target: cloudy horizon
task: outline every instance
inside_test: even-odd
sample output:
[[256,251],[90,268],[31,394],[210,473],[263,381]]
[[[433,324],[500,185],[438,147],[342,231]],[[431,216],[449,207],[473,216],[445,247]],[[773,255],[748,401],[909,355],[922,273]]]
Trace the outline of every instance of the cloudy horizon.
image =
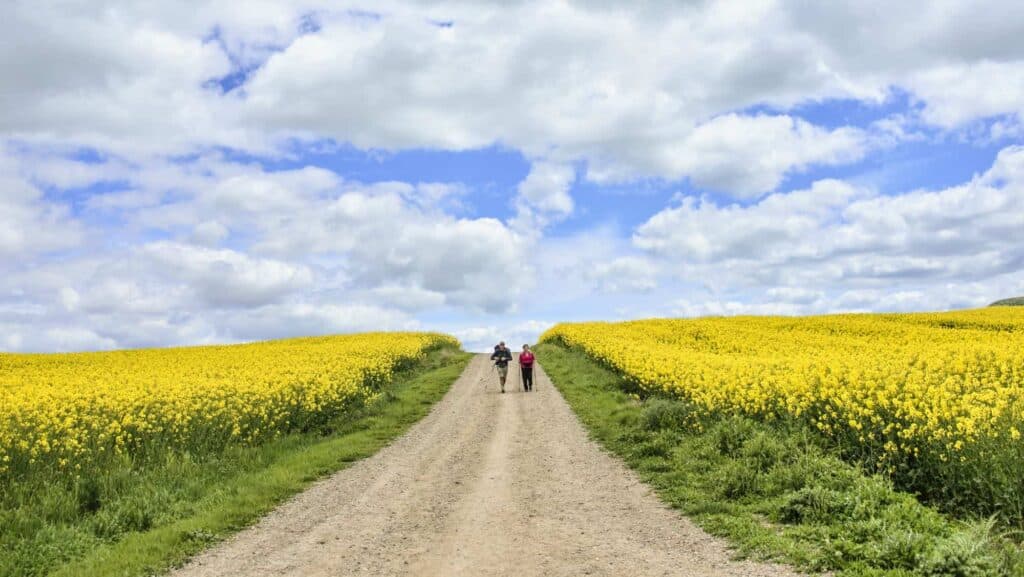
[[194,4],[129,2],[9,3],[0,8],[4,39],[0,70],[0,351],[65,351],[203,344],[370,330],[437,330],[453,334],[477,351],[497,341],[530,342],[556,321],[674,316],[940,310],[981,306],[1024,290],[1024,3],[987,1],[815,3],[797,0],[606,3],[596,2],[252,2],[240,13],[234,3],[213,0]]

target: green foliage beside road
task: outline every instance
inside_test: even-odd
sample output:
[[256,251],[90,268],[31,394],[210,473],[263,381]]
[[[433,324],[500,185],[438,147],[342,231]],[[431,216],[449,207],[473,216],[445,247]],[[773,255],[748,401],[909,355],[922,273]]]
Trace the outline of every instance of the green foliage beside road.
[[472,355],[448,348],[431,351],[423,362],[395,376],[391,384],[385,385],[376,401],[351,412],[315,432],[290,434],[259,445],[233,447],[223,453],[198,457],[187,454],[171,455],[162,463],[140,469],[128,462],[72,485],[49,483],[16,487],[6,492],[0,506],[0,577],[31,577],[49,575],[65,577],[121,577],[157,574],[249,524],[314,481],[376,452],[428,413],[464,369]]
[[1015,576],[1024,574],[1024,560],[1019,549],[986,521],[968,522],[951,519],[919,503],[913,496],[894,490],[890,483],[842,460],[813,432],[783,425],[773,426],[740,416],[706,421],[682,400],[656,397],[639,398],[627,380],[577,351],[550,342],[535,348],[542,366],[596,440],[627,463],[668,503],[714,534],[728,538],[744,556],[782,561],[809,571],[828,571],[848,577],[972,576]]

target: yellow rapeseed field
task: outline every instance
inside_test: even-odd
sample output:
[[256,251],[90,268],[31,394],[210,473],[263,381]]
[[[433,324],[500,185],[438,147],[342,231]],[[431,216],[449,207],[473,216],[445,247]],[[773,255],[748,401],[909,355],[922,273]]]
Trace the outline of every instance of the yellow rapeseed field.
[[423,356],[428,349],[443,344],[459,345],[452,337],[430,333],[373,333],[356,335],[293,339],[240,345],[66,354],[0,354],[0,478],[52,471],[80,471],[106,456],[119,455],[135,458],[172,447],[195,452],[218,448],[232,442],[253,443],[288,431],[312,428],[354,405],[372,399],[379,384],[389,381],[395,370]]
[[643,391],[678,395],[708,415],[741,414],[765,420],[785,419],[803,421],[884,471],[894,472],[897,467],[917,466],[924,461],[939,463],[985,461],[999,448],[1020,447],[1024,423],[1024,308],[998,307],[949,313],[841,315],[809,317],[751,317],[647,320],[617,323],[592,322],[557,325],[542,336],[545,341],[562,340],[630,377]]

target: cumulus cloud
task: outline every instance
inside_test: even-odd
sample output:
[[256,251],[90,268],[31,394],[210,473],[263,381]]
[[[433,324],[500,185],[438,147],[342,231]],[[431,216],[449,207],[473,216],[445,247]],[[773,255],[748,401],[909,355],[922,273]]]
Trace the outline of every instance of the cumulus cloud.
[[293,292],[310,286],[313,281],[313,274],[307,267],[269,259],[255,259],[239,252],[226,249],[217,250],[176,243],[159,242],[146,245],[142,249],[144,257],[153,260],[154,269],[158,270],[170,280],[184,282],[200,301],[215,306],[238,306],[249,307],[272,303]]
[[[919,190],[892,197],[837,181],[819,181],[809,189],[772,195],[755,204],[719,206],[708,200],[684,199],[679,206],[663,210],[637,229],[633,244],[659,258],[685,278],[701,278],[710,286],[772,288],[767,294],[772,302],[801,306],[791,310],[806,310],[817,301],[844,308],[855,301],[825,301],[823,291],[832,296],[851,290],[887,290],[888,299],[876,300],[876,304],[897,307],[902,303],[892,297],[902,291],[924,302],[949,286],[988,282],[994,287],[1017,287],[1024,259],[1024,247],[1017,240],[1018,232],[1024,229],[1024,147],[1004,148],[991,169],[965,184],[941,190]],[[929,300],[933,303],[977,304],[999,293],[992,287],[987,294],[973,287],[971,299]],[[750,292],[737,310],[749,311]]]
[[924,104],[923,118],[934,124],[946,127],[956,127],[980,118],[1008,115],[1015,116],[1017,120],[1024,119],[1024,61],[1019,60],[1008,62],[997,62],[987,61],[960,63],[954,65],[938,66],[915,73],[910,79],[908,85]]
[[522,344],[533,344],[537,342],[540,335],[555,323],[537,320],[526,320],[508,324],[500,325],[470,326],[451,329],[451,333],[458,338],[466,350],[478,352],[490,352],[497,343],[503,341],[514,351],[520,350]]
[[[223,0],[190,5],[97,2],[5,3],[0,10],[6,48],[0,56],[0,277],[0,347],[33,350],[210,342],[317,332],[417,326],[417,316],[452,310],[471,319],[473,343],[507,332],[529,341],[535,329],[493,320],[542,301],[548,309],[529,317],[552,318],[582,299],[603,312],[635,295],[688,315],[965,305],[1023,290],[1021,245],[1024,152],[1006,147],[990,170],[960,186],[908,192],[872,189],[861,180],[820,179],[802,190],[779,192],[793,175],[856,163],[888,145],[961,130],[996,142],[1019,141],[1023,120],[1024,7],[1005,2],[808,2],[800,0],[676,3],[515,2],[249,2],[243,11]],[[320,166],[309,152],[350,146],[360,154],[413,149],[460,151],[495,145],[532,161],[529,173],[516,187],[511,219],[476,212],[471,185],[401,175],[401,181],[366,183]],[[588,199],[572,196],[577,187],[650,179],[709,192],[659,210],[625,239],[620,231],[579,232]],[[864,109],[905,101],[910,105],[880,120],[847,127],[845,118],[806,114],[806,107],[848,98]],[[561,222],[574,232],[547,236]],[[674,294],[669,277],[692,292]]]
[[41,344],[48,350],[53,350],[59,352],[67,352],[97,350],[104,350],[114,348],[116,342],[112,339],[101,336],[91,330],[78,327],[69,327],[65,328],[53,328],[45,330],[41,335],[30,335],[18,334],[15,338],[19,348],[27,346],[32,347],[33,342]]
[[369,291],[375,301],[385,305],[405,311],[416,312],[424,310],[436,309],[444,305],[446,299],[443,293],[427,290],[420,287],[388,284],[374,288]]
[[300,208],[310,200],[316,199],[318,195],[335,189],[341,181],[336,174],[324,169],[310,166],[300,169],[269,173],[262,171],[249,171],[236,175],[226,176],[215,183],[209,191],[204,191],[202,197],[203,203],[223,212],[238,213],[256,213],[263,216],[269,213],[292,211]]
[[512,227],[527,235],[538,236],[551,223],[565,218],[573,212],[574,202],[569,192],[575,178],[575,171],[572,166],[542,161],[534,161],[527,176],[518,186],[518,196],[516,200],[517,215],[511,223]]
[[995,299],[993,295],[1018,294],[1024,291],[1024,275],[1007,275],[976,282],[968,280],[949,282],[939,285],[909,286],[901,284],[880,288],[859,288],[847,290],[840,286],[812,290],[790,287],[777,287],[761,291],[745,291],[732,296],[705,294],[671,301],[669,308],[657,311],[657,315],[669,314],[687,317],[753,315],[795,315],[897,311],[901,312],[932,311],[981,307],[988,305]]
[[0,256],[7,258],[25,258],[54,250],[68,248],[74,245],[81,236],[81,230],[69,216],[66,207],[53,203],[43,201],[41,193],[23,182],[0,177]]
[[[24,178],[18,176],[16,164],[9,158],[0,155],[0,257],[7,260],[31,258],[48,252],[72,247],[80,241],[84,233],[78,222],[73,218],[67,205],[63,203],[46,199],[42,191]],[[0,263],[0,272],[5,268]]]
[[6,88],[0,101],[6,113],[0,114],[0,128],[4,133],[47,142],[71,141],[133,154],[143,150],[192,150],[197,139],[224,138],[233,130],[223,124],[229,111],[201,86],[207,79],[229,73],[230,61],[215,44],[205,42],[199,26],[180,27],[184,13],[172,14],[170,22],[158,24],[161,19],[137,10],[108,10],[100,3],[81,2],[55,8],[37,4],[6,4],[3,10],[5,48],[0,67]]
[[992,0],[981,2],[904,2],[897,5],[876,0],[864,2],[820,3],[800,1],[779,3],[786,18],[796,30],[810,39],[822,62],[848,85],[852,93],[881,94],[887,85],[900,87],[911,92],[924,107],[925,120],[949,129],[983,117],[1022,114],[1024,102],[1019,82],[1024,46],[1019,40],[1024,32],[1024,6],[1017,3]]
[[[459,151],[498,143],[553,162],[585,161],[585,176],[599,181],[692,176],[699,184],[747,197],[772,191],[784,175],[811,165],[847,162],[863,153],[863,135],[849,128],[827,130],[783,114],[742,117],[728,113],[763,105],[785,110],[796,104],[838,97],[883,102],[895,85],[922,101],[925,121],[951,127],[980,117],[1021,114],[1021,28],[1008,3],[905,3],[884,9],[872,2],[814,3],[779,0],[737,6],[723,1],[688,5],[638,4],[625,11],[591,3],[520,2],[496,7],[487,3],[304,3],[288,6],[256,1],[242,15],[227,2],[210,0],[201,8],[139,5],[107,11],[103,2],[73,3],[58,10],[31,4],[10,4],[3,9],[9,48],[0,66],[6,81],[0,128],[6,135],[53,143],[88,145],[134,157],[153,152],[182,153],[215,145],[271,153],[292,139],[331,139],[367,149],[439,148]],[[237,86],[225,92],[217,80],[233,75]],[[564,213],[565,197],[550,197]],[[766,155],[766,141],[778,144]]]
[[788,173],[801,170],[812,164],[831,165],[848,163],[862,158],[867,147],[866,135],[860,129],[842,128],[831,131],[823,130],[805,121],[787,116],[744,116],[729,114],[714,119],[697,127],[693,133],[677,147],[666,149],[665,154],[675,156],[676,167],[671,176],[680,177],[688,175],[699,186],[727,192],[738,198],[756,197],[776,189]]
[[[514,298],[530,286],[530,275],[523,254],[528,242],[509,225],[497,219],[456,217],[445,210],[446,202],[465,193],[465,187],[458,183],[422,183],[386,182],[371,184],[347,182],[331,171],[313,167],[270,172],[255,165],[231,163],[214,157],[183,166],[156,164],[125,177],[133,187],[129,193],[115,192],[92,196],[89,206],[106,218],[121,218],[128,229],[173,234],[198,246],[175,243],[174,258],[196,260],[229,253],[201,249],[238,236],[252,253],[283,263],[339,270],[354,289],[402,288],[416,302],[429,292],[431,302],[490,311],[508,311]],[[269,282],[286,273],[296,283],[309,281],[309,270],[271,272],[240,262],[233,265],[239,270],[254,269],[254,275]],[[149,197],[153,202],[130,203],[126,200]],[[171,252],[165,244],[150,254]],[[218,294],[217,286],[208,292]]]
[[750,315],[778,315],[789,316],[808,312],[808,309],[797,304],[771,301],[765,302],[753,302],[729,300],[705,300],[695,301],[687,299],[680,299],[672,303],[669,310],[672,315],[684,317],[727,316]]
[[[513,310],[533,282],[523,252],[530,243],[499,219],[456,217],[444,211],[444,203],[465,193],[460,183],[358,183],[344,181],[333,172],[313,167],[268,172],[258,165],[229,162],[216,155],[180,164],[159,161],[125,168],[121,175],[123,189],[89,195],[75,218],[67,207],[46,198],[22,178],[0,202],[13,209],[0,216],[15,218],[1,244],[19,257],[1,262],[0,305],[1,323],[35,327],[32,336],[21,330],[6,337],[7,347],[32,350],[65,347],[76,341],[93,348],[233,341],[260,337],[357,330],[402,329],[419,326],[411,314],[444,308],[497,314]],[[85,337],[73,342],[68,331],[84,327],[98,336],[90,346]],[[62,260],[41,262],[31,255],[64,250]],[[114,221],[119,227],[89,230]],[[77,254],[66,251],[83,242]]]
[[821,244],[829,240],[820,235],[824,226],[839,217],[838,213],[859,195],[868,194],[846,183],[834,180],[818,181],[810,189],[772,195],[753,205],[732,205],[720,206],[707,199],[684,198],[678,207],[665,209],[655,215],[637,229],[633,239],[636,247],[663,255],[675,255],[684,262],[708,262],[724,260],[741,260],[765,262],[804,257],[812,258],[821,251]]
[[[534,157],[587,161],[586,177],[602,182],[651,176],[673,179],[691,175],[699,184],[745,197],[771,192],[786,174],[816,164],[838,164],[861,158],[866,135],[849,128],[827,130],[785,115],[744,117],[722,113],[764,104],[784,109],[798,103],[837,97],[882,102],[896,85],[925,102],[925,120],[945,126],[984,116],[1020,113],[1012,66],[1019,66],[1020,52],[991,41],[985,31],[994,30],[1012,46],[1016,27],[978,14],[1002,12],[1001,6],[905,4],[895,11],[930,15],[910,32],[877,19],[878,8],[853,3],[823,7],[783,1],[744,6],[740,12],[727,3],[707,2],[680,11],[646,5],[623,11],[582,4],[518,3],[499,11],[477,5],[452,4],[432,7],[423,12],[388,5],[373,21],[348,17],[325,21],[321,33],[303,37],[270,60],[248,85],[247,113],[282,130],[327,134],[366,148],[436,147],[459,150],[501,142]],[[953,82],[959,73],[977,69],[977,82]],[[438,28],[425,13],[458,23]]]
[[647,292],[657,287],[658,268],[651,260],[639,257],[629,256],[622,256],[591,263],[585,270],[583,276],[595,282],[599,291],[606,292]]
[[367,288],[394,285],[442,295],[446,304],[497,312],[508,310],[512,299],[528,287],[527,264],[522,256],[525,241],[501,221],[490,218],[460,218],[416,206],[395,192],[360,188],[346,192],[326,203],[307,207],[299,217],[262,225],[264,233],[256,248],[276,254],[344,255],[346,270],[356,285]]
[[[839,92],[828,74],[816,73],[798,39],[789,43],[771,32],[776,25],[768,10],[753,10],[766,26],[743,32],[764,35],[761,46],[736,34],[753,17],[718,5],[670,14],[627,13],[583,9],[579,4],[507,4],[502,12],[466,5],[431,10],[451,12],[458,25],[440,28],[415,10],[387,9],[373,21],[349,17],[326,21],[320,34],[304,36],[271,58],[247,86],[246,113],[282,131],[327,134],[365,148],[435,147],[459,150],[500,142],[547,161],[539,162],[521,188],[522,212],[560,215],[572,210],[564,185],[572,179],[558,161],[587,160],[587,177],[601,182],[651,176],[673,179],[687,176],[696,167],[700,182],[742,195],[770,192],[786,172],[812,164],[841,162],[859,156],[860,136],[851,130],[827,131],[788,117],[714,117],[726,110],[761,103],[791,103],[796,92],[809,90],[817,96]],[[659,56],[637,60],[616,47],[627,46]],[[749,66],[758,53],[757,79],[772,77],[774,82],[755,83]],[[773,151],[765,147],[778,138],[785,140]],[[510,22],[531,22],[528,28],[509,27]],[[727,18],[738,25],[734,32],[723,26]],[[792,143],[793,154],[776,154]],[[700,158],[715,155],[709,165]]]
[[196,244],[213,247],[216,246],[226,239],[230,233],[229,229],[222,224],[216,221],[205,221],[198,224],[194,227],[190,240]]
[[221,331],[232,338],[240,340],[252,340],[341,333],[398,330],[421,330],[420,324],[399,311],[374,305],[352,304],[301,303],[277,305],[245,310],[239,314],[222,315],[217,324]]

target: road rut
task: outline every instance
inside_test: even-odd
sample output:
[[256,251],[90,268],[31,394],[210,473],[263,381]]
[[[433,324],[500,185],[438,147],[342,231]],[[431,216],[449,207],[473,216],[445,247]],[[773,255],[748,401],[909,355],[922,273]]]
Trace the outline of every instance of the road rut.
[[510,391],[500,395],[496,376],[486,356],[478,354],[430,414],[400,438],[371,457],[314,484],[257,523],[172,573],[175,577],[397,575],[434,576],[571,576],[586,575],[773,576],[796,575],[791,569],[778,565],[731,560],[727,547],[660,502],[630,470],[591,441],[561,395],[539,367],[533,393],[522,393],[515,369],[510,372]]

